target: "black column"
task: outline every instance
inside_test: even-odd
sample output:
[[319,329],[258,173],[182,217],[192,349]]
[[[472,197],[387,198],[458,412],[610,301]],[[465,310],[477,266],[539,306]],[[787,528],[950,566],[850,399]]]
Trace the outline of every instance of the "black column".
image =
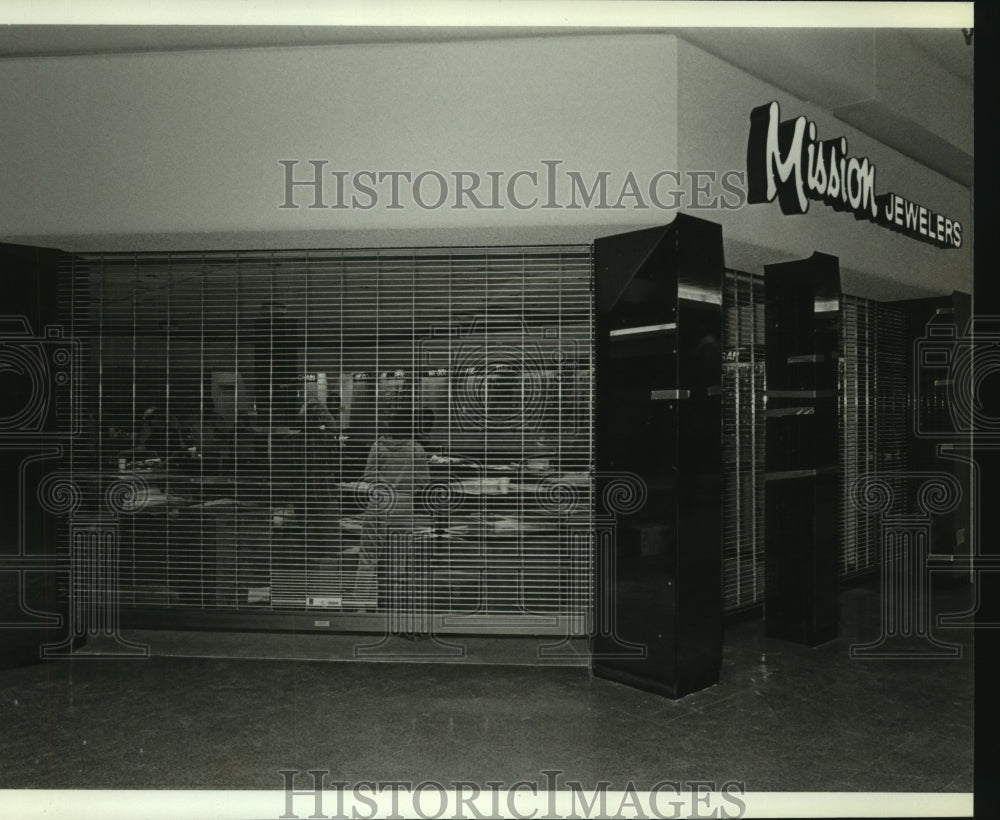
[[840,537],[840,452],[838,436],[840,317],[839,263],[836,257],[815,253],[810,259],[765,266],[765,336],[767,371],[766,409],[765,536],[765,613],[766,635],[815,646],[836,637],[838,626],[837,560]]
[[721,556],[721,289],[724,269],[721,226],[681,214],[671,225],[599,239],[595,244],[596,280],[595,454],[597,473],[596,627],[592,644],[594,674],[677,698],[718,682],[722,641]]

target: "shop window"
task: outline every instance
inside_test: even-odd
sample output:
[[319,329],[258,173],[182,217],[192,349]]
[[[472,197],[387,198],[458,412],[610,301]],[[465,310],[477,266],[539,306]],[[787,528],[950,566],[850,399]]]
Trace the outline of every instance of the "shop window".
[[[87,432],[74,446],[73,468],[104,481],[131,480],[139,491],[116,520],[120,531],[120,604],[127,609],[176,613],[321,613],[350,628],[377,629],[387,609],[449,619],[458,630],[565,632],[568,618],[581,630],[590,603],[591,570],[586,531],[591,500],[591,248],[583,247],[81,255],[68,262],[73,333],[84,343]],[[404,515],[378,508],[379,487],[406,496]],[[395,463],[388,444],[384,465],[372,452],[385,437],[405,442]]]

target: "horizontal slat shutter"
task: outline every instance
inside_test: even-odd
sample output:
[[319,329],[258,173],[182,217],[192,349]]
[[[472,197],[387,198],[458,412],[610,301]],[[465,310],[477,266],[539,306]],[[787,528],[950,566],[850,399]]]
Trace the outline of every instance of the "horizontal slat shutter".
[[763,600],[764,584],[764,386],[765,376],[763,307],[763,278],[727,270],[723,290],[724,353],[723,372],[723,598],[726,611],[733,612],[758,604]]
[[[586,529],[591,499],[591,248],[557,247],[84,255],[64,273],[73,286],[73,332],[85,338],[86,407],[90,433],[75,446],[74,471],[101,477],[95,496],[119,478],[137,482],[144,490],[116,513],[121,545],[120,600],[122,606],[192,611],[376,613],[391,600],[404,610],[480,618],[493,631],[554,616],[584,617],[590,605],[592,579]],[[431,516],[421,506],[406,555],[391,554],[387,538],[378,539],[375,574],[364,571],[372,552],[363,546],[373,507],[362,481],[372,446],[395,408],[412,407],[416,439],[429,460]]]

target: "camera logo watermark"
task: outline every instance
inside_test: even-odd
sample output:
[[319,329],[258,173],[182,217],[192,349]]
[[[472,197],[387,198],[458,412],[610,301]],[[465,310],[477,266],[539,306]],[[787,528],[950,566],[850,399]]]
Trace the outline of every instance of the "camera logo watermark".
[[915,387],[913,427],[918,437],[938,442],[935,453],[941,461],[950,463],[954,472],[968,482],[971,498],[964,508],[971,513],[968,535],[964,533],[953,554],[929,557],[930,570],[968,571],[974,586],[975,603],[969,611],[938,616],[938,625],[956,628],[1000,628],[1000,622],[985,620],[979,613],[984,586],[982,580],[983,573],[1000,571],[1000,555],[993,550],[994,539],[983,534],[983,473],[995,469],[1000,450],[1000,406],[995,385],[1000,381],[1000,315],[973,315],[963,327],[959,326],[953,308],[940,308],[926,325],[925,336],[914,345],[913,382]]
[[78,342],[64,336],[62,328],[56,325],[45,327],[43,335],[34,336],[26,316],[0,316],[0,373],[3,377],[4,387],[0,415],[0,443],[22,440],[48,432],[50,440],[59,436],[53,433],[56,407],[63,413],[63,436],[79,433],[76,391],[79,387],[73,375],[78,372],[80,352]]
[[514,321],[507,319],[504,329],[489,329],[481,317],[476,317],[468,326],[453,329],[449,326],[435,328],[429,337],[419,341],[416,352],[417,366],[428,373],[437,372],[436,366],[445,358],[452,364],[443,373],[450,373],[449,408],[451,419],[461,431],[503,432],[515,429],[536,433],[547,421],[553,425],[557,414],[559,435],[572,436],[579,432],[578,412],[561,412],[575,408],[576,397],[571,395],[560,401],[560,389],[572,385],[577,369],[583,366],[587,358],[576,339],[563,337],[548,327],[536,333],[521,319]]
[[[97,657],[149,657],[149,647],[125,640],[120,633],[119,607],[118,519],[148,498],[149,490],[138,476],[128,479],[112,474],[84,478],[52,465],[60,462],[80,430],[80,343],[66,336],[59,325],[46,326],[42,335],[34,336],[27,316],[0,316],[0,377],[3,383],[3,409],[0,413],[0,446],[9,451],[25,450],[16,478],[18,515],[16,523],[17,554],[0,557],[0,572],[14,572],[18,581],[17,619],[0,622],[0,629],[65,628],[64,640],[39,646],[42,658]],[[36,610],[27,593],[29,575],[68,575],[69,593],[67,615]],[[48,515],[66,520],[69,537],[68,550],[29,551],[28,542],[39,534],[27,532],[33,503]],[[80,638],[101,639],[101,653],[79,654],[76,649]],[[104,489],[101,500],[92,498],[98,487]]]
[[[973,582],[976,604],[969,612],[937,615],[937,627],[968,628],[999,628],[999,624],[976,618],[982,592],[981,574],[1000,570],[1000,555],[983,552],[981,461],[1000,453],[1000,412],[987,401],[986,384],[1000,377],[1000,316],[973,317],[960,333],[952,309],[939,309],[926,326],[924,336],[914,343],[912,363],[912,428],[915,438],[939,442],[934,451],[943,468],[950,462],[953,471],[880,471],[860,476],[850,489],[850,503],[863,513],[876,516],[880,532],[882,616],[880,637],[869,643],[851,645],[851,658],[961,658],[962,646],[941,641],[932,634],[931,580],[936,572],[968,571]],[[971,515],[970,534],[962,527],[945,528],[944,538],[953,538],[955,543],[934,544],[933,518],[947,516],[964,509]]]
[[606,170],[587,172],[566,168],[564,159],[541,159],[538,167],[511,171],[439,170],[347,170],[335,168],[329,159],[282,159],[277,162],[280,167],[281,194],[279,208],[293,210],[358,210],[418,208],[424,210],[621,210],[740,210],[747,202],[745,172],[737,170],[660,170],[645,178],[630,170],[623,173]]
[[1000,408],[987,406],[984,401],[984,388],[989,380],[1000,377],[1000,316],[973,317],[960,335],[952,313],[941,312],[927,324],[924,337],[915,343],[912,379],[918,393],[914,402],[914,430],[918,437],[946,441],[969,441],[973,432],[978,443],[1000,441]]
[[[874,642],[850,646],[851,658],[944,658],[961,657],[962,646],[943,642],[934,637],[931,630],[930,568],[928,563],[931,547],[932,515],[952,512],[963,499],[962,488],[955,477],[947,473],[900,472],[894,474],[862,475],[850,487],[851,501],[861,512],[878,516],[881,537],[881,634]],[[896,487],[915,488],[917,512],[912,512],[908,499],[899,499]],[[900,506],[908,512],[899,513]]]
[[[41,654],[43,658],[147,658],[150,654],[149,645],[126,640],[120,633],[119,593],[120,587],[119,558],[119,516],[131,513],[149,498],[149,488],[141,477],[105,476],[104,508],[100,513],[79,514],[85,489],[67,472],[55,472],[46,476],[37,488],[39,505],[50,514],[66,517],[69,523],[70,549],[69,571],[70,591],[68,633],[63,641],[42,647]],[[77,641],[82,638],[101,640],[97,652],[77,652]]]
[[[401,498],[393,486],[377,481],[359,486],[357,499],[367,509],[362,534],[362,562],[368,564],[367,594],[374,610],[384,618],[382,632],[355,645],[355,657],[429,660],[465,657],[466,647],[455,630],[474,626],[476,630],[498,631],[521,622],[511,619],[511,608],[519,618],[529,614],[539,625],[557,631],[535,648],[539,659],[558,659],[565,656],[572,640],[585,634],[600,639],[600,649],[591,648],[588,658],[640,659],[647,656],[647,646],[626,641],[618,633],[616,569],[617,516],[634,514],[643,508],[649,495],[642,477],[626,472],[601,472],[584,482],[551,475],[540,479],[532,494],[540,510],[560,524],[559,537],[564,540],[565,558],[572,567],[593,566],[595,594],[585,589],[556,616],[534,611],[527,595],[527,579],[538,572],[530,560],[504,564],[503,571],[508,577],[502,612],[490,606],[486,563],[474,574],[467,565],[462,575],[476,574],[473,583],[456,586],[451,567],[434,560],[442,548],[475,549],[478,562],[485,562],[486,532],[463,532],[457,547],[446,529],[450,516],[469,504],[481,506],[479,522],[486,522],[486,495],[468,496],[457,477],[434,479],[420,492],[416,506],[429,514],[436,525],[422,530],[393,526],[395,514],[410,517],[409,500]],[[600,488],[602,515],[595,520],[590,511],[594,480]],[[393,640],[397,637],[422,640],[410,652]]]

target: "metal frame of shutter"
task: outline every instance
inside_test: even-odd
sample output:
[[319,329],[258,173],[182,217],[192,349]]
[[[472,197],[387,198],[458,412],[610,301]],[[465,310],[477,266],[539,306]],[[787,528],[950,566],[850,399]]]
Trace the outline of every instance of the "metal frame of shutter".
[[[841,350],[841,389],[839,430],[843,455],[842,514],[842,542],[839,570],[842,577],[858,576],[877,568],[882,560],[877,517],[858,509],[851,497],[851,486],[861,475],[885,472],[889,481],[901,481],[897,474],[906,468],[907,450],[907,366],[904,313],[891,305],[846,295],[842,297]],[[901,499],[906,495],[898,491],[894,497]]]
[[723,390],[723,608],[730,613],[758,605],[764,598],[764,459],[765,447],[764,400],[765,382],[763,277],[727,269],[723,287],[723,329],[724,333]]
[[875,467],[877,437],[871,413],[876,403],[875,390],[875,349],[876,315],[870,302],[844,295],[842,303],[840,380],[841,386],[839,424],[843,466],[841,501],[842,548],[838,570],[845,575],[861,573],[870,568],[877,556],[874,518],[857,509],[852,500],[850,489],[856,479]]
[[[585,633],[593,595],[588,531],[592,494],[592,247],[571,246],[77,255],[65,267],[73,335],[86,339],[86,412],[91,431],[71,453],[71,470],[113,481],[122,458],[144,489],[116,518],[120,541],[119,600],[128,625],[384,630],[386,599],[357,574],[358,534],[369,500],[357,483],[389,407],[400,403],[434,410],[416,420],[433,472],[430,527],[414,529],[406,565],[388,567],[398,585],[397,616],[423,618],[414,631],[568,634]],[[323,396],[338,423],[321,432],[295,418],[306,399]],[[202,459],[185,462],[187,445]]]
[[[850,486],[863,471],[897,471],[905,469],[907,456],[907,365],[903,311],[891,305],[848,295],[842,296],[841,379],[839,433],[844,465],[842,501],[842,538],[838,572],[842,578],[856,577],[877,568],[881,559],[875,518],[856,509],[850,499]],[[723,444],[724,470],[723,525],[723,596],[726,613],[733,614],[764,602],[764,514],[763,497],[765,361],[763,343],[763,277],[727,269],[723,293],[725,352],[723,368]]]

